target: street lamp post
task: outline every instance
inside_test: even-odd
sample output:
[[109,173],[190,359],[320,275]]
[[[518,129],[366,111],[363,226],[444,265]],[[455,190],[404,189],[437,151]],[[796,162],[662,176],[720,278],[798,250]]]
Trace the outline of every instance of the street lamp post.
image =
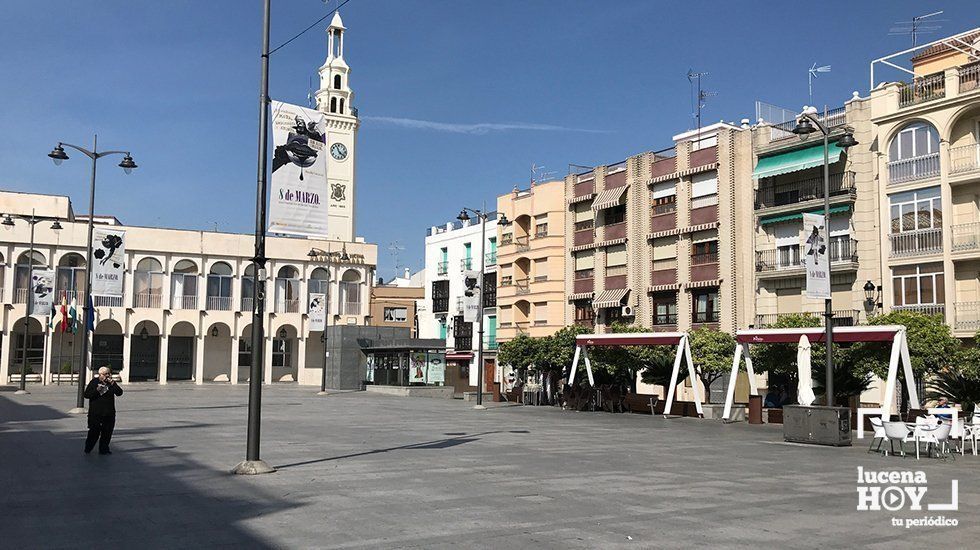
[[[819,129],[823,136],[823,145],[824,161],[823,165],[824,209],[824,230],[826,237],[828,250],[827,273],[828,282],[831,277],[830,240],[830,194],[829,171],[829,139],[831,131],[815,114],[816,110],[808,106],[801,114],[792,132],[804,140],[812,133]],[[826,406],[834,406],[833,369],[833,315],[832,296],[828,296],[825,300],[826,377],[825,381],[826,397]],[[844,133],[837,142],[839,147],[846,149],[859,143],[853,138],[853,132],[846,127]],[[825,105],[823,120],[827,121],[827,109]]]
[[[331,253],[316,248],[312,248],[307,256],[312,260],[321,256],[326,258],[327,284],[327,288],[325,294],[326,298],[325,309],[326,316],[324,329],[321,335],[321,341],[323,345],[322,370],[321,373],[321,388],[317,395],[328,395],[326,388],[327,352],[326,346],[327,342],[327,329],[329,326],[329,320],[333,316],[330,310],[331,300],[330,293],[330,263]],[[344,249],[340,258],[341,262],[347,262],[350,258],[345,249]]]
[[35,230],[36,224],[45,221],[54,221],[50,229],[57,230],[63,229],[57,217],[36,216],[33,208],[30,216],[15,215],[5,214],[2,225],[12,227],[15,223],[12,218],[16,217],[26,221],[30,224],[30,239],[28,257],[27,295],[24,322],[24,339],[19,388],[14,394],[29,394],[26,388],[26,372],[28,365],[28,354],[30,334],[30,318],[32,314],[33,302],[33,286]]
[[93,146],[92,150],[60,141],[48,155],[56,165],[60,165],[65,160],[69,158],[63,147],[69,147],[87,156],[92,160],[88,225],[86,249],[86,265],[85,302],[82,306],[83,310],[83,335],[81,355],[81,364],[79,368],[76,407],[68,411],[71,415],[85,413],[83,392],[85,385],[82,376],[88,369],[89,339],[87,323],[93,305],[91,299],[92,273],[91,267],[93,251],[92,242],[94,227],[94,209],[97,163],[99,159],[112,155],[124,155],[123,160],[117,165],[123,169],[125,174],[130,174],[137,166],[129,151],[116,150],[104,151],[98,151],[97,134],[93,139]]
[[[484,210],[480,210],[464,207],[456,218],[465,223],[471,219],[468,212],[475,214],[481,223],[481,230],[480,253],[477,260],[480,262],[479,279],[477,286],[478,290],[478,326],[477,375],[477,403],[473,409],[482,410],[486,408],[483,404],[483,359],[484,309],[484,284],[486,259],[485,258],[486,226],[487,218],[497,212],[485,212],[485,205]],[[501,214],[498,220],[499,225],[509,223],[505,215]]]

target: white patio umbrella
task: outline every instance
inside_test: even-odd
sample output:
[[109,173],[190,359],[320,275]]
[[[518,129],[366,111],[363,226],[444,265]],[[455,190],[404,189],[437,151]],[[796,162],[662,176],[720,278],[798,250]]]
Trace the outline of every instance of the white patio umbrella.
[[798,354],[797,358],[798,370],[798,403],[805,406],[809,406],[816,400],[812,385],[811,356],[811,345],[806,335],[801,335],[798,347]]

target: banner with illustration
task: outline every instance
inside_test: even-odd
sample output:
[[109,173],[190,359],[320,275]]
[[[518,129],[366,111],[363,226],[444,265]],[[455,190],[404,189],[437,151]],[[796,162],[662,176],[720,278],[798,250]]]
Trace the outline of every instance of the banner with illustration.
[[825,221],[825,217],[821,214],[803,213],[804,231],[803,239],[804,263],[806,271],[806,295],[810,298],[820,298],[827,299],[831,297],[831,292],[829,262],[828,232]]
[[54,270],[33,269],[32,271],[30,288],[31,298],[31,315],[36,316],[43,317],[50,314],[52,309],[53,301],[55,273]]
[[322,331],[325,329],[326,309],[326,297],[324,293],[310,293],[309,298],[308,311],[310,326],[309,331]]
[[95,227],[93,233],[92,295],[120,297],[123,295],[123,281],[125,249],[125,230],[101,228]]
[[425,383],[427,378],[427,367],[428,369],[426,354],[425,352],[411,352],[410,359],[409,383]]
[[317,111],[277,101],[272,101],[272,129],[274,148],[271,179],[269,214],[269,232],[318,237],[326,237],[328,220],[326,142],[326,130],[324,114]]
[[428,362],[428,371],[427,384],[445,384],[445,353],[441,352],[430,352],[427,354]]

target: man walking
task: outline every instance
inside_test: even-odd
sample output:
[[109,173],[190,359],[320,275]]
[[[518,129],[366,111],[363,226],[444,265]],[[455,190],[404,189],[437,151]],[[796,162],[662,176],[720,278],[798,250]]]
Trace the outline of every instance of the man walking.
[[123,392],[122,388],[112,379],[111,370],[107,367],[101,367],[98,371],[98,375],[91,380],[84,391],[84,397],[89,399],[88,424],[88,433],[84,450],[86,454],[90,453],[98,441],[99,444],[99,454],[106,455],[111,453],[109,446],[115,422],[115,411],[114,400],[116,396],[121,396]]

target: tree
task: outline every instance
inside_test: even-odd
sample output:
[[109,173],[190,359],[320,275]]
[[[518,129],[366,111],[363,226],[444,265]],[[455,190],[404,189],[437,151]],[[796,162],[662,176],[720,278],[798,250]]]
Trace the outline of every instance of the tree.
[[[666,359],[672,366],[674,356],[662,346],[617,346],[615,347],[597,347],[590,350],[596,372],[603,379],[603,383],[615,383],[629,387],[632,393],[636,393],[636,384],[637,374],[651,367],[657,368],[663,365]],[[612,333],[636,333],[649,332],[644,327],[624,324],[616,322],[610,327]]]
[[958,351],[953,365],[940,369],[929,381],[926,394],[927,399],[934,400],[944,396],[954,403],[958,403],[962,406],[964,413],[969,413],[971,405],[974,413],[980,412],[980,356],[980,333],[976,333],[976,347],[968,348],[963,348]]
[[555,372],[563,372],[571,367],[576,346],[576,336],[589,332],[587,328],[576,325],[572,325],[561,329],[551,336],[540,339],[539,360],[541,364],[540,369]]
[[525,334],[519,334],[515,339],[500,344],[498,349],[497,358],[498,363],[504,365],[509,365],[523,374],[529,367],[538,363],[540,356],[541,344],[540,339],[532,338]]
[[730,370],[733,353],[736,343],[733,336],[725,332],[702,327],[689,333],[692,359],[696,373],[704,388],[705,394],[705,402],[711,403],[710,386]]
[[[767,372],[770,376],[774,374],[787,376],[790,381],[790,391],[795,390],[798,377],[797,352],[797,343],[791,344],[766,344],[752,345],[750,349],[753,364],[758,372]],[[805,314],[790,314],[779,316],[775,323],[766,328],[796,328],[819,327],[822,320],[817,316]],[[811,350],[811,357],[813,362],[825,357],[824,345],[812,345]]]
[[[869,321],[869,325],[902,325],[906,327],[907,342],[913,371],[916,377],[921,378],[929,374],[936,373],[952,364],[961,346],[959,340],[952,336],[948,325],[946,325],[941,315],[926,315],[918,312],[906,311],[895,311],[888,314],[875,316]],[[891,342],[856,343],[850,350],[850,361],[857,374],[871,373],[882,379],[886,379],[890,356]],[[904,375],[900,369],[899,374]]]

